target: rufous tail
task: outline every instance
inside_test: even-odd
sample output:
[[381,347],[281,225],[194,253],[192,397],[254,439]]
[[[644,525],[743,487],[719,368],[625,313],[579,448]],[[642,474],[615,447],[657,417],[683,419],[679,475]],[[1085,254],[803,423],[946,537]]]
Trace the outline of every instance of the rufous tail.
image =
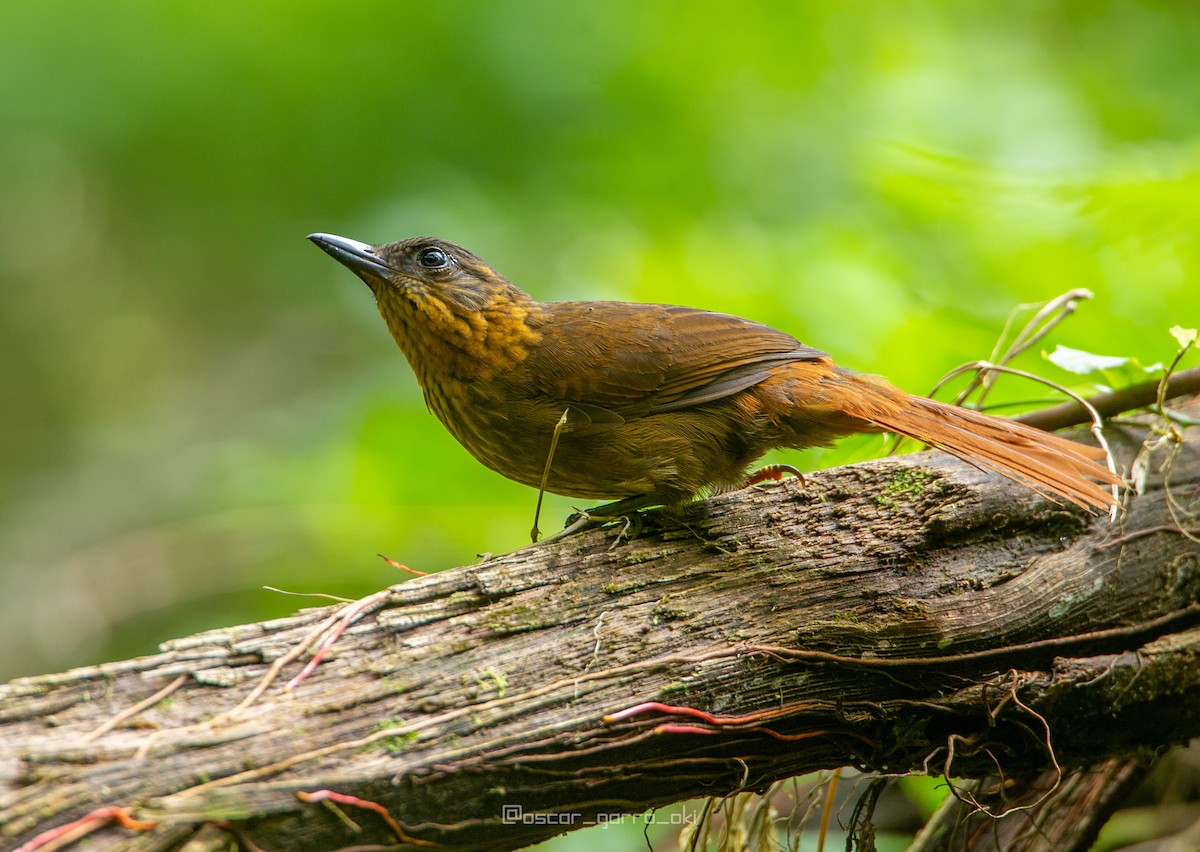
[[917,440],[955,456],[973,465],[1009,477],[1052,499],[1063,499],[1087,509],[1106,510],[1117,503],[1112,487],[1123,485],[1122,479],[1099,462],[1106,456],[1102,449],[1081,444],[1015,421],[907,394],[874,377],[856,374],[852,377],[863,390],[844,405],[845,413],[873,424],[884,430]]

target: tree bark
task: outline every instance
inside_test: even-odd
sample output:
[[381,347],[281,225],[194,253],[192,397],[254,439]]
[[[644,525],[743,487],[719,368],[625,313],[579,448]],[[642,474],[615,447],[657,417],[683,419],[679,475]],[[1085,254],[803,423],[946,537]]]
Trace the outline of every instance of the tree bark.
[[[400,584],[357,605],[352,622],[308,678],[288,691],[280,683],[303,665],[286,657],[342,608],[325,608],[171,641],[157,655],[12,682],[0,690],[0,845],[11,848],[95,811],[85,849],[214,848],[224,830],[266,849],[328,849],[367,844],[509,849],[600,820],[685,799],[760,788],[795,774],[847,765],[882,773],[930,772],[958,779],[1004,778],[999,795],[955,781],[992,816],[1022,805],[1025,820],[1092,776],[1125,783],[1154,751],[1200,735],[1200,444],[1193,429],[1188,441],[1157,450],[1144,487],[1115,523],[1063,506],[941,455],[928,453],[849,466],[693,504],[679,519],[652,514],[632,541],[607,528]],[[1131,464],[1146,431],[1128,424],[1107,430],[1120,462]],[[320,789],[382,805],[399,826],[361,806],[298,799]],[[106,807],[144,823],[138,831],[105,821]],[[283,676],[252,696],[274,662]],[[931,825],[922,849],[941,848]],[[972,804],[947,824],[962,824]]]

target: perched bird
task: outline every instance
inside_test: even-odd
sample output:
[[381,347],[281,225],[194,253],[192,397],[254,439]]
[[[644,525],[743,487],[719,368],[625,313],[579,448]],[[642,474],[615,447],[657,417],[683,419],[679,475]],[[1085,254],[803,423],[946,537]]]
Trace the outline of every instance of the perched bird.
[[418,237],[375,247],[343,237],[318,233],[308,239],[358,275],[370,287],[390,332],[414,370],[429,408],[478,461],[512,480],[570,497],[616,500],[608,514],[656,505],[677,507],[705,490],[718,491],[746,484],[748,466],[771,448],[821,446],[850,433],[888,431],[924,442],[975,465],[1022,482],[1041,494],[1092,509],[1112,507],[1119,477],[1096,462],[1104,452],[1016,422],[907,394],[878,377],[837,367],[829,355],[769,326],[731,315],[680,306],[609,301],[537,302],[466,249],[436,238]]

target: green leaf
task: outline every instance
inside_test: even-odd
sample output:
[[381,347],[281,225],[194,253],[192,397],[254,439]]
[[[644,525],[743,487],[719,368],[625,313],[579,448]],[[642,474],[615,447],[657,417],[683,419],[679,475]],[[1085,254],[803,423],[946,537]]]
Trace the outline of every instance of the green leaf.
[[1181,348],[1187,349],[1196,344],[1198,337],[1198,330],[1195,328],[1185,328],[1177,325],[1170,328],[1169,330],[1172,335],[1178,342]]
[[1054,351],[1047,356],[1048,360],[1061,368],[1073,373],[1084,375],[1118,368],[1128,364],[1130,359],[1126,357],[1105,356],[1058,345]]

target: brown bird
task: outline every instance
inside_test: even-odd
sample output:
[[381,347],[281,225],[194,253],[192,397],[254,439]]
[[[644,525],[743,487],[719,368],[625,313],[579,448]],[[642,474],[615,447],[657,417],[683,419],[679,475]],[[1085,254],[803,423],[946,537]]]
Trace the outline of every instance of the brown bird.
[[480,462],[512,480],[571,497],[618,500],[600,511],[609,515],[655,505],[677,507],[702,492],[724,490],[747,483],[746,468],[770,448],[821,446],[849,433],[889,431],[926,443],[975,465],[1019,481],[1043,495],[1091,509],[1110,508],[1120,478],[1096,462],[1104,452],[1019,423],[905,393],[880,378],[839,368],[828,355],[768,326],[731,315],[679,306],[608,301],[537,302],[468,250],[439,239],[418,237],[375,247],[342,237],[317,233],[308,239],[357,274],[371,289],[388,328],[416,374],[429,407],[452,434]]

